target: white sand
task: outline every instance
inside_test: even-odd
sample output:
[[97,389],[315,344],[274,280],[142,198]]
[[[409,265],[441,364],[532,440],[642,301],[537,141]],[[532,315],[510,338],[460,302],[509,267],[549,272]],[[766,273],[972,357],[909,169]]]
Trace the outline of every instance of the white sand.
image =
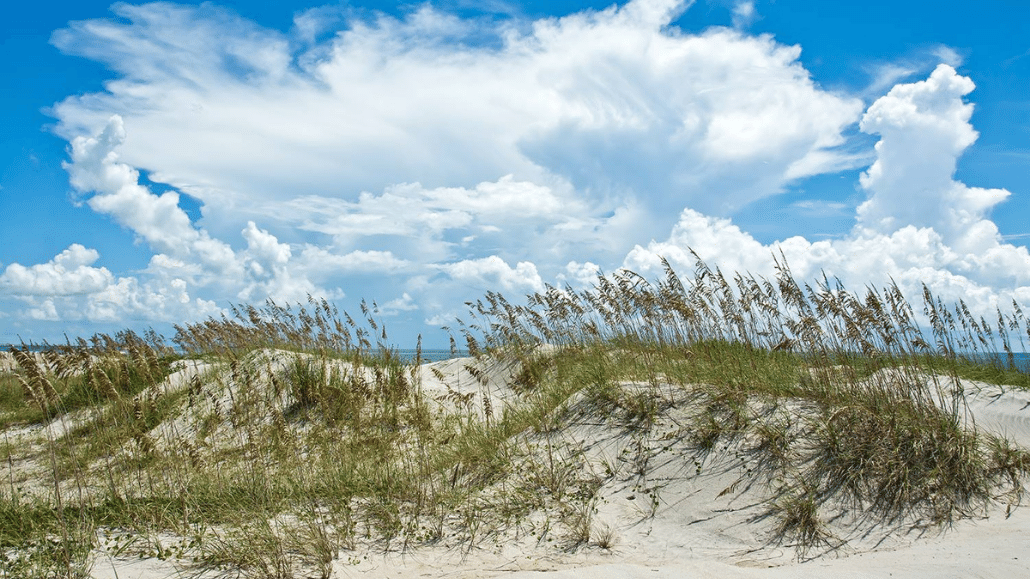
[[[1003,503],[977,517],[959,521],[947,528],[924,531],[878,529],[865,537],[846,523],[830,527],[848,544],[799,563],[794,547],[770,543],[773,520],[764,517],[768,487],[744,475],[749,459],[729,445],[696,464],[685,441],[665,436],[687,420],[689,409],[675,408],[646,435],[584,419],[552,435],[563,445],[582,449],[587,469],[615,468],[615,474],[602,485],[592,522],[594,541],[608,530],[614,539],[610,550],[593,544],[566,551],[551,542],[536,536],[501,534],[503,542],[487,542],[471,549],[444,541],[438,546],[384,553],[376,548],[343,552],[334,564],[333,577],[383,579],[507,577],[513,579],[599,579],[851,577],[994,577],[1008,579],[1030,576],[1030,507],[1015,507],[1008,514]],[[496,412],[517,395],[510,385],[513,368],[464,359],[439,362],[422,368],[422,389],[445,408],[448,393],[472,394],[468,403],[482,417],[488,405]],[[966,381],[962,383],[977,429],[1001,435],[1030,448],[1030,392]],[[91,572],[96,579],[162,579],[182,576],[183,568],[172,560],[111,557],[98,550]],[[201,364],[183,364],[165,387],[182,389],[192,376],[210,370]],[[486,379],[480,381],[465,368],[473,364]],[[646,462],[645,476],[638,475],[640,463]],[[444,380],[437,379],[430,367],[444,374]]]
[[[595,528],[606,525],[616,530],[618,541],[611,551],[592,548],[558,557],[531,549],[503,549],[499,552],[474,551],[465,558],[444,550],[372,555],[371,560],[355,566],[337,565],[338,576],[409,579],[425,577],[538,579],[795,578],[965,578],[972,577],[1010,579],[1030,577],[1030,506],[1011,508],[996,504],[989,512],[942,528],[847,537],[850,544],[801,563],[792,547],[768,545],[769,521],[753,519],[764,511],[757,503],[764,497],[761,488],[747,489],[742,481],[734,491],[718,496],[739,479],[740,462],[726,455],[704,465],[701,474],[683,472],[683,459],[675,448],[657,451],[651,458],[650,482],[661,487],[659,508],[649,517],[644,499],[633,483],[619,479],[602,487],[602,500],[595,518]],[[967,381],[962,383],[977,429],[1002,435],[1024,446],[1030,445],[1030,392]],[[627,436],[579,425],[566,434],[587,439],[586,453],[616,455],[629,444]]]

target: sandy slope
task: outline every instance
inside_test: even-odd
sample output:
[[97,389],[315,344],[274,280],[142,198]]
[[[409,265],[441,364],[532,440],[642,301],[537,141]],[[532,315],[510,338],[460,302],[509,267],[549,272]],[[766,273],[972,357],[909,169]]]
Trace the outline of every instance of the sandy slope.
[[[652,579],[670,577],[725,578],[850,577],[994,577],[1003,578],[1030,577],[1030,507],[1014,508],[1009,515],[1002,505],[981,517],[957,522],[951,528],[923,532],[878,529],[866,535],[845,520],[830,523],[831,530],[849,543],[804,562],[797,562],[795,549],[770,542],[774,522],[766,515],[767,483],[746,475],[754,459],[734,444],[722,445],[701,461],[682,433],[691,411],[688,404],[676,405],[650,429],[614,428],[588,412],[577,413],[577,400],[569,402],[570,414],[581,417],[560,431],[537,435],[539,439],[565,449],[580,449],[585,470],[605,474],[591,522],[594,544],[564,549],[562,532],[532,534],[516,529],[498,533],[498,540],[472,548],[443,541],[437,546],[404,552],[345,552],[334,564],[334,577],[354,577],[411,579],[425,577],[508,577],[514,579]],[[462,359],[434,363],[421,368],[422,390],[444,407],[449,394],[471,394],[467,401],[479,416],[498,411],[518,395],[511,386],[514,367]],[[977,428],[1007,437],[1030,448],[1030,392],[966,381],[962,386]],[[167,560],[110,557],[98,551],[91,573],[97,579],[159,579],[180,576],[183,567]],[[182,363],[166,384],[169,389],[184,388],[190,379],[211,369],[201,364]],[[611,538],[611,548],[600,548],[596,543],[603,534]],[[670,390],[661,394],[674,399],[678,394]]]
[[[766,490],[760,483],[749,486],[743,476],[749,463],[730,447],[704,461],[699,472],[687,458],[688,449],[662,438],[678,420],[675,410],[644,439],[597,424],[581,423],[570,426],[562,435],[581,445],[596,464],[620,464],[620,474],[602,488],[593,529],[613,529],[616,539],[613,549],[587,548],[565,554],[539,549],[536,544],[509,544],[494,550],[474,550],[467,554],[451,549],[429,549],[407,554],[379,554],[356,565],[338,565],[336,571],[342,577],[410,578],[421,577],[509,577],[515,579],[648,579],[680,577],[713,578],[922,577],[1030,577],[1030,508],[996,507],[976,518],[959,521],[945,529],[878,529],[868,535],[847,524],[830,527],[849,544],[800,563],[793,547],[770,544],[771,521],[764,517]],[[966,381],[962,385],[977,428],[1005,436],[1024,446],[1030,445],[1030,392]],[[648,461],[648,475],[642,479],[630,473],[634,459],[625,456],[639,451],[641,443]],[[648,489],[658,489],[655,510],[650,509]],[[503,399],[508,392],[495,386],[491,394]],[[463,362],[450,362],[449,370],[460,368]]]
[[[513,579],[557,579],[758,578],[885,577],[908,578],[941,577],[1030,577],[1030,507],[997,507],[977,518],[959,521],[945,529],[897,531],[887,537],[884,529],[865,537],[849,533],[847,526],[835,530],[850,541],[848,545],[800,563],[793,548],[768,544],[771,522],[763,518],[765,489],[740,481],[748,461],[734,457],[732,449],[705,462],[697,473],[685,459],[686,449],[662,442],[662,424],[647,442],[650,470],[646,482],[631,476],[618,477],[603,487],[594,523],[596,529],[613,528],[618,540],[610,551],[594,549],[561,556],[546,556],[533,549],[508,548],[494,553],[474,552],[463,558],[445,550],[408,555],[382,555],[354,569],[339,568],[340,576],[389,577],[509,577]],[[1030,392],[976,382],[964,381],[962,385],[976,428],[1006,437],[1022,446],[1030,446]],[[580,423],[569,428],[566,434],[584,441],[586,453],[604,462],[636,444],[632,434]],[[641,488],[660,488],[657,509],[652,513]]]
[[977,428],[1009,439],[1023,446],[1030,447],[1030,392],[1007,387],[969,381],[964,381],[963,384],[968,404],[973,413]]
[[[514,579],[550,579],[769,578],[847,578],[884,577],[905,578],[1030,577],[1030,507],[997,507],[979,517],[960,521],[945,529],[897,531],[887,537],[885,529],[866,537],[850,535],[848,545],[800,563],[793,548],[769,545],[770,522],[762,518],[764,490],[738,482],[746,461],[734,458],[732,450],[703,464],[700,472],[685,472],[682,448],[657,445],[652,438],[648,480],[643,482],[633,477],[619,477],[601,490],[602,500],[595,517],[595,528],[615,528],[618,540],[612,550],[590,549],[562,556],[509,547],[498,552],[475,552],[460,558],[452,551],[440,550],[404,555],[380,555],[351,569],[340,565],[339,576],[388,578],[443,577],[504,577]],[[1030,392],[966,381],[962,384],[977,428],[1008,437],[1022,445],[1030,445]],[[588,441],[586,451],[596,457],[617,456],[634,442],[631,436],[581,424],[571,427],[568,434]],[[640,491],[649,486],[660,488],[658,507],[652,515]]]

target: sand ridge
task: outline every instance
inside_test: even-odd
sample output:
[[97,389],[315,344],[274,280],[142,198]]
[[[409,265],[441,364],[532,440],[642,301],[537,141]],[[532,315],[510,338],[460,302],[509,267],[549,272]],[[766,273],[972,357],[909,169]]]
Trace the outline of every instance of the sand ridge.
[[[941,529],[899,531],[895,528],[861,532],[845,517],[830,526],[848,544],[823,550],[803,562],[792,547],[771,541],[773,523],[767,515],[770,482],[748,476],[754,466],[745,441],[726,441],[700,459],[685,427],[693,411],[688,395],[679,389],[627,382],[620,387],[663,398],[669,407],[648,428],[614,425],[591,412],[581,395],[565,402],[563,428],[522,434],[524,447],[563,453],[583,476],[601,481],[589,514],[591,543],[574,546],[563,529],[542,512],[530,515],[521,527],[498,529],[495,539],[474,547],[444,540],[434,545],[405,550],[397,547],[384,551],[368,544],[344,553],[332,564],[333,576],[410,579],[425,577],[543,579],[578,579],[696,577],[756,578],[817,577],[1030,577],[1030,508],[997,505],[980,515]],[[482,419],[500,413],[521,396],[514,381],[518,368],[509,362],[464,358],[426,364],[415,371],[424,394],[437,403],[439,412],[463,404]],[[1030,446],[1030,392],[969,381],[960,384],[976,428],[1009,438],[1021,446]],[[117,555],[97,548],[90,573],[96,579],[161,579],[197,574],[181,560]],[[168,393],[188,388],[193,380],[228,371],[226,367],[199,361],[180,361],[162,385]],[[22,442],[45,433],[61,436],[71,419],[63,418],[59,424],[7,433]],[[286,358],[273,350],[256,354],[264,367],[283,372]],[[156,429],[187,430],[190,425],[173,421]],[[198,576],[218,576],[208,570]]]

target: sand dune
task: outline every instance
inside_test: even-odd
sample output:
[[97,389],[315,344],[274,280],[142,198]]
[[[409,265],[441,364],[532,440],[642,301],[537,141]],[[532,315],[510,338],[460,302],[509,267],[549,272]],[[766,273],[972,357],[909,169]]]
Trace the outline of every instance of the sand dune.
[[[697,471],[684,459],[685,449],[662,442],[662,425],[657,425],[655,437],[646,442],[650,471],[645,481],[633,476],[620,476],[603,487],[594,523],[596,529],[611,529],[617,538],[613,548],[558,555],[525,546],[508,546],[496,552],[474,552],[464,557],[447,550],[381,555],[353,569],[340,568],[341,576],[414,578],[419,577],[504,577],[512,579],[580,579],[737,578],[744,579],[893,577],[902,579],[987,577],[1010,578],[1030,576],[1030,508],[995,506],[990,511],[941,528],[899,528],[852,531],[847,544],[800,562],[792,546],[769,544],[770,522],[763,518],[766,488],[741,479],[748,462],[735,456],[733,447],[711,457]],[[1030,392],[964,380],[962,385],[977,428],[1007,437],[1022,446],[1030,445]],[[622,455],[636,443],[631,434],[615,432],[600,425],[577,424],[562,434],[583,444],[587,454],[600,462]],[[658,489],[656,507],[651,508],[647,489]],[[664,426],[677,422],[674,412]],[[450,362],[451,368],[461,367],[462,362]]]
[[[561,429],[525,434],[524,445],[563,454],[577,468],[577,475],[603,481],[586,516],[590,540],[577,545],[566,527],[550,529],[546,512],[531,514],[522,526],[496,529],[493,539],[474,546],[446,539],[429,547],[384,550],[364,544],[333,561],[333,577],[416,579],[424,577],[505,577],[513,579],[591,579],[853,577],[995,577],[1008,579],[1030,576],[1030,508],[998,504],[975,516],[942,528],[869,525],[845,511],[826,525],[840,542],[811,551],[802,562],[794,546],[773,541],[774,521],[768,516],[770,489],[783,482],[752,477],[756,458],[742,441],[725,441],[700,458],[684,431],[694,409],[684,391],[627,382],[622,387],[667,400],[667,407],[649,428],[616,427],[588,410],[586,400],[574,397],[564,405],[567,418]],[[468,358],[425,364],[418,372],[422,391],[444,412],[459,400],[483,420],[515,402],[520,395],[513,382],[517,366]],[[961,384],[975,427],[1030,448],[1030,392],[968,381]],[[97,549],[90,574],[97,579],[161,579],[180,576],[191,569],[186,561],[114,554]],[[194,377],[209,376],[219,368],[208,363],[183,361],[163,385],[169,392],[188,387]],[[27,444],[48,430],[38,427],[8,432],[9,440]],[[186,416],[157,427],[179,434],[192,428]],[[265,352],[267,369],[283,362],[281,355]],[[42,476],[26,461],[18,465],[28,477]],[[68,418],[61,427],[50,426],[50,437],[67,431]]]

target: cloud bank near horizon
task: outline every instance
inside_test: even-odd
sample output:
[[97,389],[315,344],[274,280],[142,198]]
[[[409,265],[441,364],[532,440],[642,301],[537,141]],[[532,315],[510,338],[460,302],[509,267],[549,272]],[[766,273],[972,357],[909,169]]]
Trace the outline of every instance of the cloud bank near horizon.
[[[910,293],[924,283],[947,299],[963,298],[981,312],[1014,301],[1030,306],[1030,255],[1002,239],[989,214],[1010,192],[969,186],[954,180],[956,160],[978,137],[970,122],[973,82],[943,63],[924,80],[896,85],[868,107],[857,97],[823,90],[801,65],[800,48],[725,27],[690,35],[669,25],[688,3],[665,0],[634,0],[623,6],[531,22],[465,20],[424,5],[402,18],[345,16],[342,30],[320,43],[313,33],[340,18],[321,9],[299,14],[290,33],[265,29],[213,5],[115,4],[117,20],[78,21],[52,37],[60,50],[102,62],[117,73],[101,93],[70,97],[54,106],[59,134],[70,142],[69,178],[85,204],[128,229],[154,253],[145,271],[112,273],[85,238],[42,265],[9,264],[0,276],[0,302],[12,303],[7,315],[26,320],[185,321],[215,314],[229,301],[304,300],[308,294],[339,300],[374,296],[388,313],[414,314],[431,324],[445,323],[487,289],[515,295],[541,290],[546,283],[589,284],[596,272],[623,266],[653,274],[662,255],[684,272],[694,265],[689,249],[723,270],[771,275],[773,253],[782,251],[799,278],[826,272],[853,287],[896,280]],[[802,178],[863,167],[854,227],[833,239],[813,242],[797,236],[764,246],[727,218],[747,204],[777,195]],[[194,220],[182,207],[183,193],[202,203],[202,217]],[[850,134],[856,129],[879,139],[874,150]],[[140,173],[173,189],[158,194]]]

